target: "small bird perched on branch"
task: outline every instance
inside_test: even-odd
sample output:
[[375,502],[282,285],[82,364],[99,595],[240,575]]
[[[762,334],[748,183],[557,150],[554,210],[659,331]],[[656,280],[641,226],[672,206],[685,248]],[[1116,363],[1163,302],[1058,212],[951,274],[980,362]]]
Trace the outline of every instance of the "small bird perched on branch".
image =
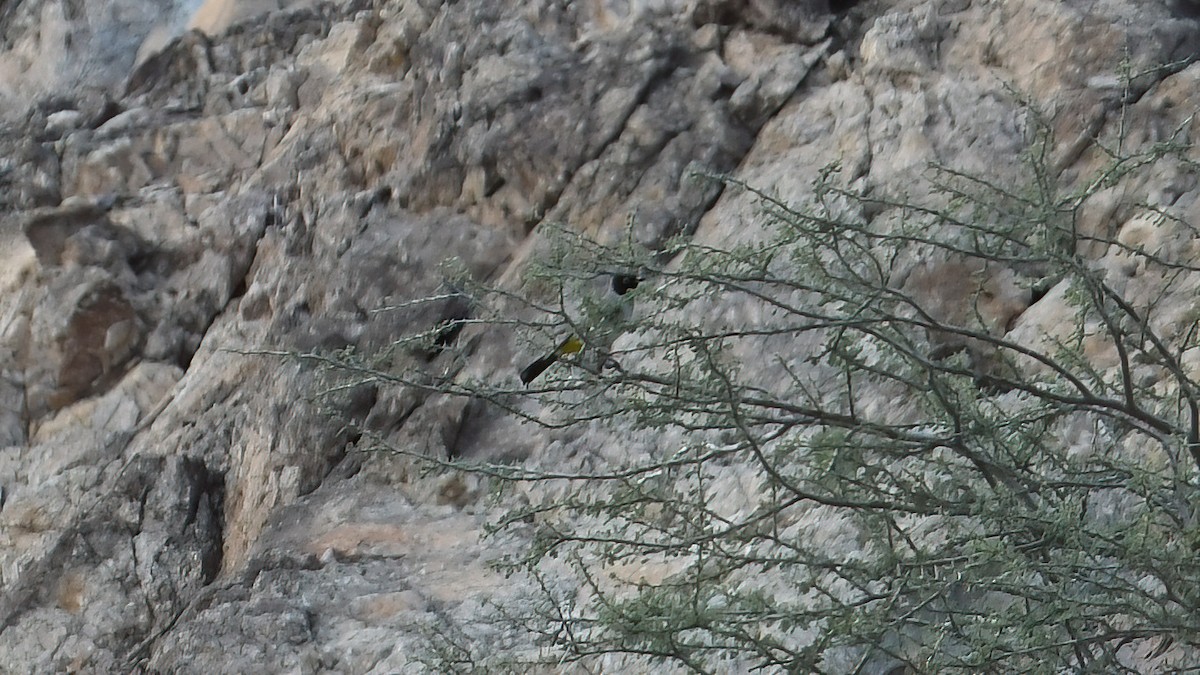
[[[520,371],[519,376],[523,385],[528,385],[561,358],[582,352],[589,344],[580,336],[572,333],[560,343],[553,351],[534,361]],[[643,279],[636,274],[618,273],[612,276],[611,288],[617,296],[624,296],[630,291],[636,288]],[[604,333],[610,338],[616,337],[611,330],[597,332]],[[592,349],[602,347],[607,351],[607,345],[591,344]],[[595,343],[604,341],[593,338],[591,342]],[[606,341],[611,345],[611,338]],[[623,310],[628,311],[627,305]]]

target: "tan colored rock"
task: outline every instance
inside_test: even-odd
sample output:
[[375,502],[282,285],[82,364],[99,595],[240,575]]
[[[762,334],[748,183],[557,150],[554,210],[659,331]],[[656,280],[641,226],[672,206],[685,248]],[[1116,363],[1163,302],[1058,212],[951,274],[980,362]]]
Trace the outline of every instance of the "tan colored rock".
[[[1012,328],[1014,323],[1030,304],[1030,290],[1022,285],[1016,273],[1004,267],[986,265],[983,260],[954,260],[937,263],[927,262],[919,266],[909,274],[903,285],[903,292],[935,321],[942,325],[973,330],[979,329],[999,337]],[[936,344],[952,337],[947,335],[935,335],[930,338]]]
[[44,305],[34,313],[33,330],[45,350],[32,353],[29,371],[28,409],[34,417],[69,405],[94,388],[104,387],[132,355],[140,337],[139,321],[133,306],[120,288],[108,282],[94,278],[76,286],[62,289],[68,314],[64,320],[56,314],[62,310],[57,303]]
[[939,23],[938,4],[926,2],[906,11],[902,9],[886,13],[877,19],[863,37],[859,50],[863,63],[864,72],[893,77],[906,74],[916,75],[929,71],[937,61],[938,36],[942,33]]
[[233,26],[249,19],[262,16],[277,10],[307,5],[309,0],[204,0],[192,15],[187,24],[188,29],[198,30],[210,36],[220,35]]
[[[482,619],[490,601],[516,599],[529,590],[488,570],[492,557],[528,545],[518,535],[479,542],[488,514],[484,486],[450,474],[423,476],[408,459],[359,453],[371,431],[411,452],[570,468],[591,467],[683,443],[669,431],[537,430],[495,410],[367,381],[343,388],[315,363],[257,351],[374,350],[463,314],[463,301],[410,302],[448,291],[441,261],[455,256],[476,278],[515,281],[542,244],[539,225],[552,220],[615,241],[633,214],[637,241],[653,247],[680,233],[714,246],[764,237],[752,199],[688,177],[692,168],[724,173],[801,202],[821,169],[838,162],[847,187],[883,194],[923,195],[931,161],[1011,179],[1025,174],[1026,123],[1007,83],[1045,110],[1058,134],[1055,156],[1065,186],[1104,159],[1085,142],[1125,125],[1129,147],[1168,138],[1196,106],[1196,66],[1172,76],[1153,70],[1117,120],[1118,67],[1127,54],[1136,71],[1196,53],[1195,25],[1154,3],[920,2],[861,3],[838,19],[820,2],[527,3],[514,1],[299,5],[209,0],[188,17],[185,8],[120,1],[105,13],[136,16],[136,30],[105,32],[52,4],[28,0],[0,17],[15,39],[0,56],[6,109],[22,124],[6,135],[0,201],[12,217],[0,230],[0,483],[8,500],[0,509],[0,662],[22,671],[417,672],[425,622],[450,620],[471,643],[535,648],[525,637],[499,633]],[[905,287],[944,322],[981,328],[1031,346],[1069,338],[1063,287],[1034,302],[1014,271],[963,261],[905,260]],[[1083,206],[1079,222],[1085,232],[1119,233],[1123,245],[1194,261],[1196,238],[1130,206],[1141,200],[1194,224],[1200,193],[1188,169],[1162,163]],[[1194,279],[1150,275],[1118,249],[1081,251],[1143,308],[1156,301],[1155,326],[1178,338],[1196,320]],[[409,377],[430,371],[509,379],[521,347],[499,332],[463,331],[460,353],[396,346],[386,365]],[[766,352],[801,370],[812,344],[782,336],[738,347],[747,375],[771,387],[779,371]],[[784,526],[839,556],[860,554],[855,525],[814,509]],[[770,320],[761,309],[717,297],[694,309],[707,320],[745,326]],[[66,100],[32,113],[35,93],[73,94],[89,64],[111,105]],[[714,480],[713,506],[728,514],[747,508],[756,487],[729,473]],[[1084,352],[1098,369],[1116,362],[1102,334],[1088,325]],[[624,579],[662,579],[671,566],[652,561],[613,569]],[[885,391],[863,394],[866,410],[895,407]],[[611,672],[643,672],[646,664],[606,661]],[[553,499],[562,493],[530,486],[524,499]],[[882,228],[896,213],[857,213]],[[122,198],[109,209],[94,208],[109,193]],[[1146,671],[1162,664],[1143,653]]]

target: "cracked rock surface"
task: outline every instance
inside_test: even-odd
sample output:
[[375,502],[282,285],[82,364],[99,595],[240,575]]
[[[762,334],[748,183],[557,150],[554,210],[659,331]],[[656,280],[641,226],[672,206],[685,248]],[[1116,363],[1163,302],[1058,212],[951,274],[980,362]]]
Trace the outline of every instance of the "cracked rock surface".
[[[17,672],[416,672],[422,624],[451,619],[474,641],[519,641],[476,619],[490,600],[518,592],[487,563],[517,540],[478,540],[489,515],[478,483],[417,473],[405,462],[358,453],[347,419],[422,452],[545,463],[563,461],[613,438],[594,432],[539,430],[418,391],[350,387],[331,393],[319,368],[254,352],[384,348],[398,334],[431,328],[463,311],[451,301],[404,305],[443,291],[447,258],[482,280],[508,279],[526,265],[547,222],[561,222],[602,239],[618,238],[633,213],[639,242],[653,248],[680,234],[716,244],[755,236],[755,208],[747,198],[688,178],[694,170],[727,174],[788,198],[801,197],[822,168],[836,162],[857,185],[915,189],[928,162],[1016,175],[1026,140],[1014,88],[1052,115],[1058,165],[1068,178],[1101,161],[1079,143],[1118,123],[1139,143],[1191,126],[1200,75],[1200,27],[1187,3],[881,0],[860,3],[702,0],[698,2],[350,0],[330,3],[111,3],[26,0],[0,10],[0,76],[6,103],[0,135],[0,518],[0,663]],[[951,261],[911,261],[910,287],[954,312],[965,279],[997,289],[983,325],[1032,344],[1050,331],[1061,291],[1034,300],[1008,270],[968,269]],[[1186,248],[1178,237],[1148,230],[1134,204],[1147,201],[1196,221],[1200,185],[1188,168],[1152,166],[1135,190],[1088,208],[1086,226]],[[521,346],[494,342],[473,347],[471,369],[510,378]],[[1176,309],[1157,316],[1181,324],[1196,283],[1189,278],[1172,290]],[[435,354],[394,353],[393,368],[442,368]],[[1126,90],[1115,84],[1122,58],[1143,75]],[[664,439],[636,438],[619,443],[624,453]],[[1120,255],[1095,252],[1116,270]],[[1128,288],[1154,285],[1133,274]]]

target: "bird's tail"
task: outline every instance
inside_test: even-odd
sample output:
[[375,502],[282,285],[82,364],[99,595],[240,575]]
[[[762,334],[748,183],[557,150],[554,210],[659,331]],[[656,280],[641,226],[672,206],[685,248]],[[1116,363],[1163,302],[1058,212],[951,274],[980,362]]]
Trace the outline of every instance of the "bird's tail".
[[556,362],[559,356],[557,352],[554,352],[538,359],[527,366],[520,372],[519,376],[523,385],[527,385],[543,373],[551,365]]
[[571,335],[558,345],[555,351],[537,360],[530,364],[520,372],[519,376],[523,384],[526,385],[539,376],[551,365],[563,356],[578,353],[583,349],[584,343],[577,335]]

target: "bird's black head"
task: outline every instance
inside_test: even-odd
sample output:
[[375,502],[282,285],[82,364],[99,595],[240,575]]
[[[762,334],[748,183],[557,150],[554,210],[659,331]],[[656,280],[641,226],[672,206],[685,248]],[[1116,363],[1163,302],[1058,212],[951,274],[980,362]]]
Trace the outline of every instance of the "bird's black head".
[[637,287],[643,279],[635,274],[630,274],[618,273],[613,275],[612,280],[612,287],[615,293],[619,295],[624,295],[629,291]]

